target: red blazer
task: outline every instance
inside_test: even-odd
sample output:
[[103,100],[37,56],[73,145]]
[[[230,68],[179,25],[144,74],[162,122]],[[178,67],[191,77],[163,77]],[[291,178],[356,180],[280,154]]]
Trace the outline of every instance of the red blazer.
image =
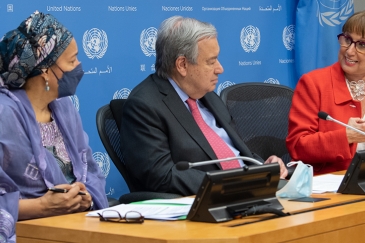
[[333,118],[347,124],[350,117],[361,117],[361,103],[353,101],[345,80],[345,76],[339,63],[336,63],[331,66],[322,69],[318,69],[302,76],[297,85],[295,90],[289,115],[289,128],[286,143],[289,152],[293,160],[300,160],[313,166],[314,174],[320,174],[347,169],[356,151],[357,143],[348,144],[346,133],[346,128],[333,122],[319,119],[317,114],[320,110],[326,112]]

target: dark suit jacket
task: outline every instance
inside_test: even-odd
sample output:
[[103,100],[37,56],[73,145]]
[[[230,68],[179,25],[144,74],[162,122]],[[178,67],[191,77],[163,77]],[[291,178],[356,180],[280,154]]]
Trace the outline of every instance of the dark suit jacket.
[[[156,74],[152,74],[132,90],[123,108],[123,118],[121,126],[121,143],[123,159],[135,185],[140,190],[176,193],[183,195],[189,195],[196,194],[206,171],[218,170],[220,165],[216,164],[197,167],[183,171],[176,170],[175,163],[182,161],[193,162],[218,159],[192,116],[168,80],[161,79]],[[225,129],[236,148],[240,151],[240,155],[251,157],[261,160],[258,156],[252,154],[234,130],[231,117],[227,109],[219,97],[214,92],[210,92],[200,99],[215,117],[218,124]]]

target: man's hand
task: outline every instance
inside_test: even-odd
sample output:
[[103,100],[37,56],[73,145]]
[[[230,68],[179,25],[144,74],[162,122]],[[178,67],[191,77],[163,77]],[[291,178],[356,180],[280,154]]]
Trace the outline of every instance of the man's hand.
[[288,175],[288,171],[284,163],[281,158],[278,157],[274,155],[271,156],[266,160],[264,164],[275,163],[279,163],[280,167],[280,178],[282,179],[286,179],[284,178]]

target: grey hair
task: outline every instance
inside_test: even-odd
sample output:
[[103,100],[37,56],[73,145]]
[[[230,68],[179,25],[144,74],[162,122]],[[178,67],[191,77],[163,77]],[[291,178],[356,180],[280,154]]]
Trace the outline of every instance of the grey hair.
[[172,16],[162,22],[157,34],[156,47],[156,61],[155,66],[156,72],[159,77],[167,79],[170,76],[175,64],[176,59],[180,56],[185,56],[189,63],[196,64],[198,55],[198,42],[203,39],[217,38],[217,33],[216,29],[212,24],[204,22],[191,18],[187,18],[180,16]]

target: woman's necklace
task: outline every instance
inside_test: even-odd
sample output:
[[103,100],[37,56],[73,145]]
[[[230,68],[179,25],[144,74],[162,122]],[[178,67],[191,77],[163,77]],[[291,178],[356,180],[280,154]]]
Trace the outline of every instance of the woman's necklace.
[[351,95],[354,100],[359,101],[363,100],[365,97],[365,82],[364,80],[352,81],[348,81],[348,79],[346,79],[347,83],[348,83]]

